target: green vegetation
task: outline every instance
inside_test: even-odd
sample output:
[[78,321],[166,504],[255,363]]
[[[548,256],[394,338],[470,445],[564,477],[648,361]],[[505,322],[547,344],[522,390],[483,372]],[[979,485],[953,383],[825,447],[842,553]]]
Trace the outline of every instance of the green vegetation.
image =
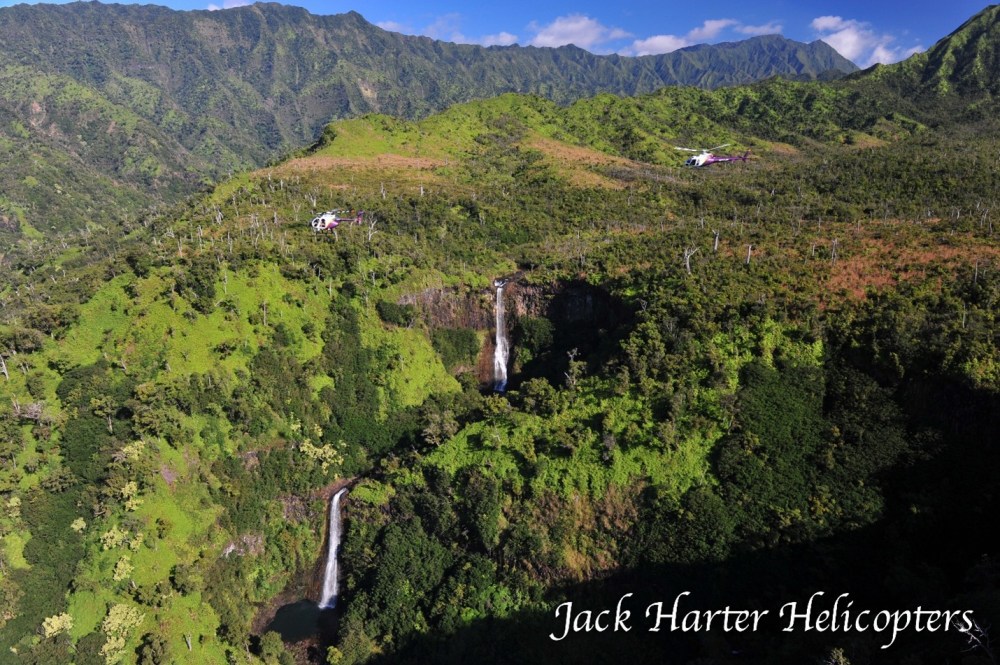
[[[958,62],[946,94],[932,84],[916,102],[901,99],[906,77],[935,80],[927,57],[833,84],[778,80],[726,90],[670,89],[631,99],[602,95],[563,107],[538,97],[511,95],[460,105],[419,122],[372,114],[328,126],[319,143],[284,162],[234,177],[210,193],[115,224],[104,218],[58,239],[31,232],[22,206],[0,199],[0,264],[0,634],[0,660],[27,663],[286,663],[304,660],[306,647],[284,644],[269,624],[279,603],[309,595],[324,551],[329,493],[347,484],[338,627],[311,644],[331,662],[900,662],[989,661],[958,632],[905,633],[885,652],[883,635],[754,633],[582,635],[572,642],[552,642],[553,608],[567,600],[604,608],[635,592],[635,609],[692,589],[704,607],[775,607],[818,590],[852,593],[865,607],[971,609],[984,628],[997,620],[995,516],[1000,372],[997,321],[1000,280],[994,230],[998,176],[986,163],[1000,146],[1000,126],[985,112],[950,113],[959,100],[991,106]],[[130,105],[88,107],[138,129],[163,101],[152,86],[106,71],[94,60],[65,64],[130,96]],[[504,278],[512,353],[508,393],[491,392],[495,278]],[[682,170],[672,145],[728,143],[757,155],[751,163]],[[307,224],[315,209],[365,209],[365,221],[317,234]],[[946,49],[991,32],[990,9]],[[154,180],[164,173],[136,154],[132,166]],[[66,81],[54,74],[33,84],[57,91]],[[10,129],[22,141],[30,122]]]
[[536,93],[565,104],[601,91],[623,94],[648,93],[663,85],[684,84],[712,88],[785,75],[808,79],[834,72],[841,75],[858,69],[823,43],[802,44],[774,36],[640,59],[597,56],[580,49],[493,49],[425,40],[380,30],[356,13],[316,17],[298,8],[269,4],[214,13],[178,12],[154,6],[96,4],[4,7],[0,12],[0,108],[0,215],[4,196],[24,210],[29,221],[44,232],[72,233],[92,225],[132,220],[152,203],[175,203],[208,182],[269,161],[318,138],[326,122],[374,111],[409,118],[423,117],[457,103],[515,91]]

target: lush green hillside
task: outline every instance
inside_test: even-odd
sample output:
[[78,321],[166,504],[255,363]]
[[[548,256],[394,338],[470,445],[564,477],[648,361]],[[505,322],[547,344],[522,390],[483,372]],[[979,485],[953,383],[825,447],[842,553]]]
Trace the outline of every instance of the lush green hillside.
[[995,73],[998,66],[996,45],[1000,36],[1000,5],[991,5],[965,23],[926,52],[916,55],[900,66],[888,68],[878,67],[870,75],[884,80],[894,87],[915,96],[919,95],[925,99],[946,97],[955,93],[960,93],[965,102],[974,106],[985,97],[996,94],[998,90]]
[[[881,636],[835,635],[822,643],[776,631],[649,641],[633,635],[553,643],[553,608],[564,599],[601,605],[634,590],[646,601],[691,588],[706,602],[774,605],[815,589],[844,589],[873,605],[970,607],[989,624],[995,595],[975,578],[994,554],[984,524],[995,509],[998,257],[992,233],[995,175],[963,166],[970,146],[997,143],[995,124],[932,131],[898,116],[822,132],[793,112],[809,101],[836,124],[844,91],[774,81],[761,87],[706,93],[693,90],[626,100],[599,97],[564,108],[534,97],[511,96],[460,106],[416,124],[376,115],[332,125],[319,146],[284,163],[231,181],[189,207],[142,220],[125,237],[93,236],[86,248],[19,247],[6,258],[19,269],[3,293],[4,423],[2,590],[6,608],[0,646],[20,662],[273,662],[294,657],[265,632],[276,601],[309,597],[322,553],[326,496],[345,479],[355,483],[346,505],[345,588],[333,662],[501,660],[594,662],[615,653],[640,662],[757,653],[757,660],[822,658],[839,648],[853,661],[879,649]],[[514,352],[510,393],[491,395],[479,361],[491,355],[492,279],[516,274],[508,292]],[[683,171],[668,146],[681,139],[754,146],[754,163]],[[926,641],[907,631],[888,655],[889,662],[933,662],[963,652],[965,637],[952,631]],[[317,236],[306,225],[314,208],[365,208],[370,222]],[[740,99],[764,98],[780,109],[768,123],[724,112]]]
[[[900,98],[878,77],[913,63],[838,84],[775,81],[717,91],[672,88],[632,99],[601,94],[566,106],[535,96],[509,94],[456,106],[418,121],[374,114],[330,124],[314,146],[173,207],[139,213],[120,226],[53,237],[25,223],[17,204],[4,202],[0,225],[0,661],[19,663],[405,663],[450,662],[991,663],[987,640],[1000,615],[992,521],[998,502],[1000,387],[1000,257],[994,227],[1000,183],[990,161],[1000,146],[998,122]],[[776,611],[817,591],[849,595],[864,609],[970,611],[983,633],[978,646],[956,627],[901,631],[890,648],[886,631],[782,631]],[[319,635],[283,644],[272,620],[297,612],[308,628],[321,574],[329,496],[345,484],[342,599]],[[691,590],[691,607],[769,609],[760,631],[650,632],[640,628],[645,607]],[[560,603],[605,610],[629,592],[634,630],[581,634],[557,642]],[[505,278],[510,383],[502,395],[491,391],[495,288]],[[674,145],[721,145],[753,156],[750,162],[686,170]],[[317,235],[308,225],[316,210],[363,208],[366,221]],[[956,84],[948,100],[979,100]]]
[[218,12],[178,12],[155,6],[72,3],[64,5],[23,5],[0,9],[0,155],[9,166],[0,177],[0,198],[19,210],[22,220],[36,226],[63,228],[121,220],[138,203],[175,202],[205,181],[250,166],[258,166],[291,149],[313,142],[328,121],[374,111],[415,119],[458,102],[509,92],[536,93],[563,103],[604,91],[631,96],[674,83],[707,87],[745,83],[777,75],[812,78],[830,71],[849,72],[857,69],[823,43],[802,44],[774,36],[715,46],[695,47],[667,55],[631,58],[597,56],[580,49],[491,48],[445,43],[387,32],[368,23],[357,13],[317,17],[295,8],[270,3]]
[[110,101],[97,90],[66,75],[41,73],[36,67],[13,65],[0,68],[0,151],[5,165],[0,181],[0,203],[12,217],[41,230],[71,233],[88,226],[99,228],[128,217],[156,201],[175,200],[194,189],[195,184],[215,171],[216,165],[186,149],[178,139],[126,105]]

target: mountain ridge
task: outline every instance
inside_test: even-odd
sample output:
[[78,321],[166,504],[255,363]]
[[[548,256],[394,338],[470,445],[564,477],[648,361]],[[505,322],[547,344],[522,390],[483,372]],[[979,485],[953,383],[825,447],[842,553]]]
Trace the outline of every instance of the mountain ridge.
[[[0,151],[15,168],[0,181],[0,195],[38,219],[56,218],[84,222],[81,208],[109,214],[88,202],[102,198],[87,189],[125,188],[146,204],[192,192],[198,183],[265,162],[315,140],[328,121],[374,111],[407,118],[423,117],[455,103],[510,92],[537,94],[563,104],[602,92],[633,96],[676,83],[713,87],[783,74],[795,78],[827,77],[830,68],[851,71],[855,66],[818,44],[805,45],[778,38],[759,38],[717,47],[700,46],[661,56],[598,56],[576,47],[485,47],[443,42],[381,30],[356,12],[326,16],[313,15],[303,9],[270,3],[219,11],[177,11],[154,5],[109,5],[93,2],[61,5],[21,5],[0,9],[0,75],[13,82],[0,93]],[[46,164],[63,163],[56,180],[74,181],[68,170],[75,168],[94,186],[68,188],[70,196],[56,198],[32,185],[29,164],[41,150]]]
[[1000,89],[995,73],[1000,65],[1000,51],[997,47],[1000,42],[1000,5],[991,5],[965,23],[929,50],[926,55],[926,64],[921,82],[940,93],[947,92],[953,85],[959,92],[996,94]]
[[[563,105],[604,92],[625,97],[665,88],[665,82],[683,80],[704,89],[773,74],[779,64],[783,78],[798,80],[836,78],[843,60],[820,39],[807,45],[771,35],[715,45],[695,45],[662,56],[597,56],[575,46],[554,48],[462,45],[388,32],[373,25],[357,12],[318,17],[303,9],[270,3],[219,11],[179,12],[154,5],[109,5],[90,3],[0,8],[0,140],[0,152],[9,166],[0,179],[0,213],[23,224],[85,225],[136,214],[151,203],[175,201],[227,173],[265,164],[279,155],[316,141],[328,121],[374,112],[411,119],[424,117],[458,102],[510,92],[536,94]],[[889,109],[925,123],[985,113],[998,87],[989,74],[999,61],[997,5],[978,13],[926,52],[902,62],[850,73],[837,87],[856,91],[864,99],[863,118],[850,119],[851,105],[841,104],[835,123],[868,132]],[[735,93],[742,107],[759,116],[770,98]]]
[[1000,67],[1000,4],[988,6],[970,18],[927,50],[898,63],[874,66],[847,76],[848,81],[876,81],[903,96],[918,100],[921,104],[933,108],[943,104],[955,107],[950,111],[960,115],[977,114],[981,104],[992,100],[1000,91],[1000,83],[994,74]]

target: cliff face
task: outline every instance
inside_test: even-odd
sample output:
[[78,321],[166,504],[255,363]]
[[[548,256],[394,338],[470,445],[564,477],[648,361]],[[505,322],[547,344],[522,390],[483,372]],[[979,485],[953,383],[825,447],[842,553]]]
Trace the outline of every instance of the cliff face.
[[557,329],[568,326],[588,326],[597,329],[605,329],[617,326],[627,315],[627,308],[604,290],[582,281],[558,282],[542,286],[519,283],[515,281],[510,284],[504,292],[508,299],[508,310],[513,314],[515,319],[527,317],[544,318],[550,321]]
[[398,304],[415,306],[420,317],[430,328],[468,328],[478,330],[485,330],[493,326],[493,299],[492,292],[476,292],[460,291],[455,288],[430,288],[419,292],[406,295],[399,299]]
[[[631,315],[627,307],[604,290],[581,281],[557,282],[541,285],[524,283],[515,276],[510,279],[504,290],[507,332],[512,348],[512,380],[516,383],[519,372],[526,371],[531,375],[550,375],[557,378],[562,372],[555,368],[564,364],[566,355],[572,351],[577,359],[586,360],[605,343],[610,343],[614,331],[630,320]],[[415,306],[421,320],[431,329],[452,328],[467,328],[481,332],[482,343],[475,369],[476,378],[483,387],[491,385],[493,380],[494,331],[495,321],[495,289],[489,289],[476,292],[464,292],[454,288],[437,288],[406,295],[399,299],[398,304]],[[543,325],[551,333],[541,346],[528,350],[523,347],[526,325],[531,325],[529,320],[545,320]]]
[[[507,307],[509,334],[516,327],[518,320],[527,317],[548,319],[555,327],[581,324],[604,328],[618,323],[625,314],[623,306],[602,289],[583,282],[556,282],[545,285],[526,284],[515,279],[508,283],[504,290],[505,303]],[[495,291],[491,289],[478,292],[464,292],[454,288],[430,288],[419,292],[405,295],[398,300],[398,304],[415,306],[422,320],[431,328],[468,328],[478,330],[491,330],[494,324]]]

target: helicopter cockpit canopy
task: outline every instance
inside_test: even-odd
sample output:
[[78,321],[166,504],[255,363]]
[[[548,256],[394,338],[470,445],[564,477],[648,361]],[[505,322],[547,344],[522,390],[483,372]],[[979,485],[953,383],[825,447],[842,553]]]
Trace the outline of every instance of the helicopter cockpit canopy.
[[324,212],[311,220],[310,225],[316,231],[321,231],[336,228],[342,222],[349,222],[355,224],[361,224],[364,215],[364,211],[345,210],[338,209]]
[[320,231],[336,227],[340,222],[332,212],[326,212],[312,219],[310,224],[314,231]]

